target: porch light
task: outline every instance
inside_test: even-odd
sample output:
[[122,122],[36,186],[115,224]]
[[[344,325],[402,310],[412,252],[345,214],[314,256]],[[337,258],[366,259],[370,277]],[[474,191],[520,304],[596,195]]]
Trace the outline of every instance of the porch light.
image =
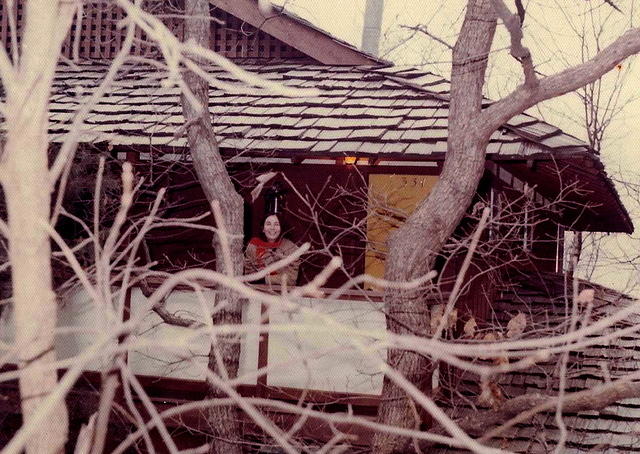
[[265,196],[265,215],[274,214],[278,214],[282,212],[285,205],[286,191],[279,182],[276,182],[266,191]]
[[347,165],[352,165],[356,164],[357,160],[358,159],[354,156],[348,156],[344,158],[344,164]]

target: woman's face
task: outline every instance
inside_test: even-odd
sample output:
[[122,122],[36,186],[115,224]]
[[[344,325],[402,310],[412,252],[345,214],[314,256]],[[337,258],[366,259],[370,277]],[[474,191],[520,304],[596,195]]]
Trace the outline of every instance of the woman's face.
[[279,220],[276,215],[271,215],[266,218],[264,223],[263,230],[266,238],[270,241],[274,241],[278,239],[281,232],[281,228]]

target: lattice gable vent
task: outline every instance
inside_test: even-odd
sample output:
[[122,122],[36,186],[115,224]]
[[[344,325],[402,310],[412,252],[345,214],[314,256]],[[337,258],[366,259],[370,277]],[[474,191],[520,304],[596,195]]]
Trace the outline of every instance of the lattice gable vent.
[[[63,45],[62,53],[65,57],[70,58],[101,60],[113,58],[121,48],[125,32],[122,21],[125,17],[124,11],[112,3],[101,2],[86,2],[83,8],[81,21],[74,20],[69,35]],[[212,49],[231,59],[310,59],[305,54],[221,9],[212,7]],[[183,35],[183,10],[180,5],[182,0],[147,0],[144,4],[144,9],[162,20],[180,39]],[[159,53],[156,47],[140,29],[136,27],[136,33],[132,51],[132,55],[153,57]],[[0,38],[9,52],[11,47],[11,24],[9,11],[5,2],[0,0]],[[17,26],[17,42],[20,43],[20,34],[25,18],[24,0],[17,0],[14,5],[13,17]]]
[[230,58],[251,58],[284,59],[308,58],[305,54],[270,35],[246,23],[219,8],[212,11],[212,16],[216,19],[212,23],[212,49]]

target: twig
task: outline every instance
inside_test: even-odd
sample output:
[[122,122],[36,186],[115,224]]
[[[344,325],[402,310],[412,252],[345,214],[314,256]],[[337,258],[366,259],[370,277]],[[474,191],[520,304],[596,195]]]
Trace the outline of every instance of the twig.
[[118,364],[123,375],[127,377],[128,381],[136,392],[150,416],[155,422],[155,428],[157,428],[167,448],[171,454],[178,454],[179,450],[175,444],[164,422],[160,417],[155,406],[138,380],[125,363],[119,359]]
[[119,378],[115,370],[111,370],[104,374],[100,390],[100,398],[97,416],[95,420],[92,442],[91,454],[102,454],[104,449],[105,441],[107,433],[112,406],[119,383]]
[[439,43],[451,50],[453,50],[453,46],[442,39],[438,36],[430,32],[425,25],[421,25],[411,26],[401,25],[401,28],[407,29],[419,32],[426,35],[426,36]]
[[491,210],[489,207],[485,207],[478,225],[472,237],[470,245],[462,265],[457,275],[455,283],[450,295],[441,319],[438,324],[437,328],[433,334],[433,338],[436,339],[440,337],[448,323],[449,317],[457,301],[458,295],[462,286],[472,259],[477,248],[482,234],[487,224]]

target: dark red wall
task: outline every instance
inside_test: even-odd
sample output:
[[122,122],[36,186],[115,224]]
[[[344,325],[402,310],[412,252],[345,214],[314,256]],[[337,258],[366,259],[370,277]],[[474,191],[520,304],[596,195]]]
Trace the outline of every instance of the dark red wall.
[[[365,213],[368,174],[373,173],[422,174],[438,174],[438,167],[404,167],[358,166],[338,164],[306,165],[249,165],[236,166],[231,169],[238,188],[245,198],[245,242],[260,233],[260,223],[265,213],[265,192],[277,181],[286,191],[286,206],[284,220],[288,227],[287,236],[298,245],[310,241],[312,251],[303,257],[298,284],[307,282],[327,263],[332,255],[340,255],[344,261],[344,271],[337,271],[326,284],[331,287],[343,284],[348,276],[354,276],[363,272],[366,231]],[[506,262],[519,269],[531,267],[541,270],[553,270],[555,266],[556,241],[556,224],[549,220],[536,224],[533,230],[534,240],[530,253],[523,251],[519,237],[507,239],[500,249],[487,254],[487,249],[479,251],[469,275],[476,275],[497,266],[496,271],[475,280],[461,304],[480,317],[486,315],[487,303],[492,297],[491,284]],[[180,228],[155,230],[150,240],[153,259],[168,270],[188,266],[213,267],[212,232]],[[195,216],[208,210],[208,205],[192,171],[187,166],[178,171],[164,172],[154,168],[155,175],[164,175],[156,180],[156,186],[168,186],[167,201],[168,207],[162,214],[167,217]],[[507,198],[518,198],[519,194],[501,186],[488,174],[482,181],[474,206],[488,201],[491,187]],[[443,256],[436,267],[442,271],[443,279],[449,283],[442,288],[450,289],[466,250],[463,246],[459,258]],[[269,172],[278,172],[277,176],[267,183],[261,195],[252,203],[250,194],[257,184],[256,177]],[[476,221],[467,218],[456,232],[459,238],[468,237],[475,229]],[[213,226],[213,218],[209,217],[201,222]],[[486,240],[490,234],[488,228],[484,235]],[[500,227],[491,234],[499,233]]]
[[[259,234],[261,229],[260,222],[265,213],[265,192],[276,180],[286,191],[286,207],[284,219],[288,227],[287,236],[298,245],[308,241],[312,247],[312,252],[306,255],[301,266],[299,283],[307,282],[327,263],[332,255],[338,255],[343,258],[345,270],[336,272],[326,285],[337,286],[344,282],[348,275],[354,276],[363,272],[366,231],[365,213],[368,174],[374,173],[438,174],[436,167],[394,168],[337,164],[302,165],[281,165],[237,166],[231,169],[238,188],[245,198],[246,203],[245,220],[245,241]],[[153,259],[168,269],[205,263],[213,259],[210,232],[179,228],[155,230],[150,239]],[[164,172],[156,167],[154,173],[163,177],[156,179],[156,185],[168,188],[166,199],[169,206],[163,212],[164,217],[184,217],[198,215],[208,210],[208,205],[193,173],[187,169],[174,169]],[[257,184],[255,177],[271,171],[280,172],[276,177],[267,183],[261,195],[252,203],[250,194]],[[140,175],[148,172],[148,168],[143,162],[138,165]],[[154,194],[149,194],[141,207],[149,203]],[[212,225],[214,221],[209,217],[201,222]]]

